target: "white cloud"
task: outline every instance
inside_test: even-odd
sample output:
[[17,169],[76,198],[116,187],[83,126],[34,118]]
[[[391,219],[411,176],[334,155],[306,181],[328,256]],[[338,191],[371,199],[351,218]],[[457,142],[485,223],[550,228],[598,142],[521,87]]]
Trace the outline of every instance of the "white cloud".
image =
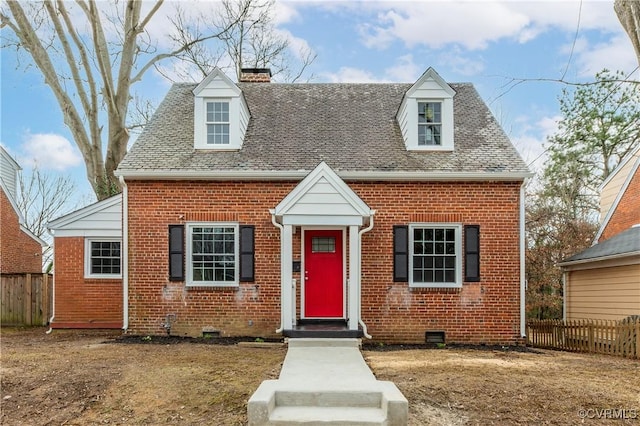
[[376,77],[371,73],[357,68],[349,67],[341,67],[337,73],[325,73],[320,76],[322,81],[325,81],[331,83],[376,83],[387,82],[387,80],[383,80]]
[[288,23],[299,19],[300,16],[297,10],[291,2],[285,1],[276,1],[274,11],[274,22],[276,26]]
[[[403,43],[410,48],[421,46],[437,49],[452,45],[458,45],[467,50],[481,50],[487,48],[490,43],[503,39],[510,39],[523,44],[554,28],[569,33],[575,32],[579,25],[580,33],[591,30],[607,33],[622,33],[622,29],[613,10],[612,2],[571,0],[563,1],[453,1],[421,2],[359,2],[355,13],[363,14],[363,22],[359,28],[362,43],[368,48],[377,49],[386,49],[396,40]],[[335,2],[329,2],[328,8],[335,9]]]
[[370,48],[386,48],[397,38],[410,48],[421,45],[433,48],[441,48],[449,44],[457,44],[471,50],[486,48],[489,42],[505,37],[514,36],[524,29],[530,22],[526,15],[510,8],[505,3],[485,2],[408,2],[387,4],[388,9],[377,14],[377,22],[362,25],[360,29],[363,44]]
[[342,67],[335,73],[325,73],[319,76],[322,81],[333,83],[379,83],[402,82],[415,82],[425,70],[416,64],[411,53],[397,58],[394,64],[384,70],[384,77],[379,77],[370,72],[359,68],[351,67]]
[[469,76],[477,75],[484,71],[486,66],[484,61],[481,59],[475,59],[467,52],[463,52],[460,48],[456,47],[444,52],[439,55],[439,62],[446,65],[450,70],[460,75]]
[[637,61],[632,44],[626,34],[619,34],[606,41],[591,45],[585,42],[576,46],[577,56],[576,61],[579,67],[578,71],[580,76],[593,78],[595,74],[605,68],[611,71],[623,70],[629,72],[637,67]]
[[83,164],[83,160],[77,148],[67,139],[61,135],[48,133],[49,134],[27,134],[21,147],[21,151],[18,155],[18,162],[25,167],[29,167],[36,166],[42,170],[50,170],[63,171],[74,167]]
[[385,69],[385,74],[391,81],[406,82],[415,82],[425,70],[415,63],[413,56],[414,55],[408,54],[398,58],[393,66]]
[[541,171],[547,158],[545,146],[548,138],[556,133],[558,129],[558,123],[562,116],[545,116],[532,123],[529,122],[530,117],[519,117],[517,120],[520,127],[520,134],[511,137],[512,142],[532,171],[537,172]]

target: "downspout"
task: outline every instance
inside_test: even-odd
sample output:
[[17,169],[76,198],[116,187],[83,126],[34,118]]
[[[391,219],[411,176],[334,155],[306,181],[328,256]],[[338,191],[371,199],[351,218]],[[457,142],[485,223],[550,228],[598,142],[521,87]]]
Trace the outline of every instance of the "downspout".
[[[56,275],[54,272],[52,282],[52,312],[50,317],[49,322],[50,327],[46,334],[52,333],[53,329],[51,325],[55,318],[55,287]],[[55,237],[54,233],[52,233],[50,229],[47,229],[48,233],[53,237],[52,243],[53,255],[54,256],[53,261],[55,261]],[[54,267],[55,269],[55,262]]]
[[122,328],[126,334],[128,327],[128,188],[123,176],[119,176],[119,180],[123,188],[122,197],[122,243],[124,256],[122,256],[122,274],[123,296],[123,324]]
[[[281,246],[280,254],[282,257],[283,249],[283,240],[282,235],[284,228],[281,224],[277,223],[275,214],[275,210],[270,210],[272,222],[272,224],[278,228],[279,228],[280,232],[281,232],[280,236]],[[281,309],[281,317],[280,324],[279,328],[274,331],[277,333],[282,333],[284,326],[284,321],[282,307]],[[281,302],[282,304],[282,299]]]
[[368,339],[372,339],[372,336],[368,334],[366,325],[363,321],[361,315],[361,307],[362,303],[361,290],[361,286],[362,276],[361,272],[362,268],[362,235],[372,229],[374,225],[374,216],[376,211],[372,210],[368,226],[359,231],[358,237],[359,251],[358,274],[358,301],[359,299],[358,307],[358,321],[362,328],[364,337]]
[[562,278],[563,298],[563,321],[566,321],[567,317],[567,296],[566,298],[567,293],[566,289],[567,283],[567,278],[568,272],[563,270],[562,274]]
[[526,305],[525,301],[526,295],[525,252],[526,247],[525,234],[525,184],[526,180],[523,180],[520,190],[520,211],[519,213],[520,253],[520,323],[521,337],[526,337]]

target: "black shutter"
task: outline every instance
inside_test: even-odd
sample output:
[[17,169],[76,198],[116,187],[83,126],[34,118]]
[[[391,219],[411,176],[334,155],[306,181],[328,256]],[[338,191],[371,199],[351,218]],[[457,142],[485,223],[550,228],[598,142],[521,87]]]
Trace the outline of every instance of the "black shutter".
[[240,255],[240,274],[239,281],[244,282],[251,282],[255,280],[254,255],[254,245],[255,227],[251,225],[242,225],[240,228],[240,245],[239,249]]
[[464,259],[465,267],[465,281],[472,282],[476,282],[480,281],[480,225],[464,225],[465,261]]
[[393,280],[396,282],[408,282],[408,226],[404,225],[397,225],[393,227]]
[[184,225],[169,225],[169,277],[170,281],[184,281]]

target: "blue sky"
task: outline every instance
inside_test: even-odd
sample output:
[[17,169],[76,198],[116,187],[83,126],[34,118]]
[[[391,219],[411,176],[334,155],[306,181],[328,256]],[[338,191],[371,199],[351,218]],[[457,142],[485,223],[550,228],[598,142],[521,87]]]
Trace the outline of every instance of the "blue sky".
[[[313,82],[413,82],[429,67],[433,67],[446,81],[473,83],[524,158],[531,162],[543,153],[543,142],[555,131],[558,118],[558,96],[567,85],[537,80],[565,78],[569,82],[589,81],[603,68],[637,73],[637,64],[632,47],[613,10],[613,1],[579,0],[555,1],[404,1],[318,2],[277,0],[275,12],[278,31],[289,38],[293,47],[308,46],[319,55],[309,70],[314,74]],[[55,100],[40,74],[27,64],[26,55],[18,58],[13,51],[4,48],[1,53],[1,125],[0,142],[20,163],[27,172],[35,160],[41,169],[71,176],[77,183],[79,196],[86,204],[92,197],[79,152],[63,122]],[[159,103],[171,84],[152,69],[136,87],[137,93]],[[165,37],[166,22],[161,15],[148,30],[160,41]],[[216,3],[200,2],[190,6],[205,13]],[[169,1],[161,10],[170,14],[174,7]],[[514,86],[512,79],[528,79]],[[177,64],[167,64],[167,73]]]

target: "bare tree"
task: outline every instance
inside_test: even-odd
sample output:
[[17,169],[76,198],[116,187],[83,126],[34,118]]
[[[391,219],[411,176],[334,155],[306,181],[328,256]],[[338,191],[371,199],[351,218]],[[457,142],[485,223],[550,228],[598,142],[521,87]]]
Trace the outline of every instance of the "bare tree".
[[[137,99],[131,112],[130,107],[135,95],[133,88],[151,68],[157,67],[161,61],[176,59],[196,64],[203,74],[207,73],[230,52],[229,47],[236,36],[240,52],[249,51],[252,40],[260,38],[257,32],[270,28],[272,0],[225,0],[220,18],[215,20],[217,12],[202,14],[188,21],[179,3],[171,21],[175,28],[166,28],[170,47],[165,47],[147,31],[151,22],[160,18],[158,12],[165,1],[146,2],[131,0],[120,2],[98,2],[94,0],[76,0],[75,4],[62,0],[46,0],[38,2],[4,1],[0,15],[0,26],[3,30],[3,47],[27,53],[29,58],[41,73],[57,101],[65,123],[84,159],[88,179],[99,201],[121,190],[114,172],[127,150],[131,129],[140,128],[149,116],[150,107],[145,100]],[[266,43],[256,46],[265,52],[255,52],[253,62],[266,65],[284,56],[283,51],[274,47],[283,45]],[[218,40],[218,49],[209,50],[203,43]],[[232,61],[243,61],[246,55],[232,55]],[[243,62],[236,62],[237,69]]]
[[[239,80],[241,68],[270,68],[273,77],[285,82],[295,82],[302,78],[308,68],[317,57],[316,53],[306,45],[302,45],[297,51],[293,51],[292,41],[285,34],[277,30],[274,21],[275,0],[221,0],[219,13],[214,17],[213,22],[216,28],[226,29],[218,39],[221,43],[213,50],[211,45],[197,44],[190,46],[183,55],[183,60],[193,67],[177,74],[179,79],[199,81],[215,67],[232,71]],[[173,37],[175,43],[184,44],[191,40],[187,17],[183,8],[178,8],[177,12],[172,20],[173,24],[178,30]],[[164,70],[159,68],[159,72],[172,79]],[[307,80],[313,79],[313,75],[308,75]],[[191,72],[195,69],[195,75]]]
[[640,64],[640,2],[637,0],[615,0],[614,5],[614,9],[623,27],[629,36],[635,51],[639,66]]
[[[76,186],[72,179],[67,176],[44,173],[34,166],[27,178],[20,172],[18,183],[19,189],[17,205],[25,221],[24,226],[35,235],[45,241],[50,242],[51,239],[47,231],[46,224],[52,220],[79,207],[70,201],[75,199]],[[43,266],[47,266],[51,261],[52,249],[50,245],[43,254]]]
[[301,66],[295,71],[291,65],[294,61],[286,55],[291,46],[289,39],[276,31],[272,15],[274,0],[269,0],[261,4],[256,3],[251,0],[242,0],[235,2],[228,0],[222,0],[223,9],[218,26],[230,28],[222,38],[225,44],[227,52],[236,67],[236,74],[239,79],[241,67],[263,68],[271,66],[273,76],[281,75],[284,81],[295,82],[300,78],[306,69],[316,59],[316,53],[303,46],[297,54]]

